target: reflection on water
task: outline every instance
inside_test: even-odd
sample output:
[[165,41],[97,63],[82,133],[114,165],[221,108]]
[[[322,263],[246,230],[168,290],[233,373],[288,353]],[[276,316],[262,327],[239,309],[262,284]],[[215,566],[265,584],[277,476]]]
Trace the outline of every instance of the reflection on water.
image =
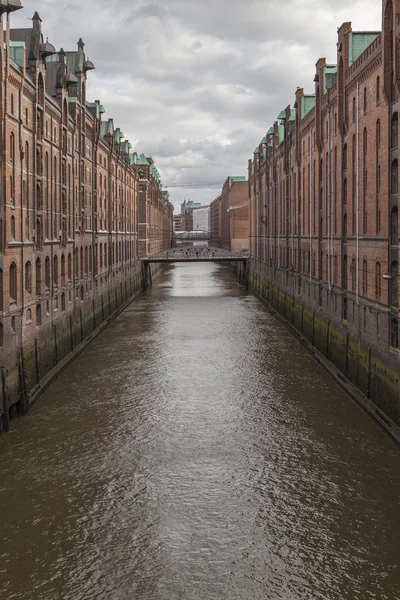
[[395,600],[400,598],[399,554],[400,548],[400,482],[399,453],[381,431],[345,396],[287,332],[263,308],[256,299],[239,288],[228,268],[207,264],[179,264],[166,271],[152,290],[140,296],[68,369],[27,417],[14,423],[11,433],[0,439],[0,509],[1,517],[0,562],[0,600],[256,599]]

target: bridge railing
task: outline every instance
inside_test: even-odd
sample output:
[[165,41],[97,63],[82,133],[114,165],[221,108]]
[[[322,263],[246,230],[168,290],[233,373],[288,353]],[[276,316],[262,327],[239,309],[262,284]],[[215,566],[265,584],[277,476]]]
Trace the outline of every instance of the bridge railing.
[[194,241],[198,240],[203,241],[208,241],[212,238],[210,232],[199,231],[195,231],[191,232],[184,231],[182,232],[175,232],[173,236],[175,240]]

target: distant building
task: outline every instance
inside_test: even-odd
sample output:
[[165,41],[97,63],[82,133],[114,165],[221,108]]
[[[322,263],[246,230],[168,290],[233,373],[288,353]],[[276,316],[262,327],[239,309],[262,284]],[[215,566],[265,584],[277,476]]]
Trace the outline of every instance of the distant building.
[[174,230],[175,232],[179,232],[182,231],[181,222],[181,214],[177,214],[179,215],[174,215],[173,219],[174,221]]
[[200,208],[201,207],[201,203],[195,202],[189,199],[186,202],[186,198],[183,203],[181,205],[181,214],[183,215],[187,213],[187,212],[191,212],[194,209]]
[[181,206],[181,231],[193,231],[193,210],[201,207],[201,203],[197,203],[189,199],[186,201],[185,199]]
[[249,196],[248,183],[245,177],[228,177],[223,186],[221,195],[212,202],[210,208],[210,214],[211,244],[223,248],[236,251],[249,248]]
[[233,206],[228,209],[230,240],[230,250],[235,251],[248,250],[249,246],[249,208],[248,197],[243,205]]
[[199,231],[210,232],[210,206],[202,206],[193,210],[193,231]]

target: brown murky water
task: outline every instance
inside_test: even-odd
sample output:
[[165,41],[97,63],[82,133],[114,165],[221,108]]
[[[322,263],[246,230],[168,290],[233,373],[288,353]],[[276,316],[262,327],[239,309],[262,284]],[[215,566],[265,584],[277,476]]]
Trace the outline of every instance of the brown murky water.
[[239,289],[228,269],[215,265],[181,265],[173,266],[148,293],[144,294],[68,369],[27,417],[13,423],[11,433],[0,438],[0,600],[115,600],[226,599],[393,600],[400,599],[400,453],[384,434],[353,404],[256,299]]

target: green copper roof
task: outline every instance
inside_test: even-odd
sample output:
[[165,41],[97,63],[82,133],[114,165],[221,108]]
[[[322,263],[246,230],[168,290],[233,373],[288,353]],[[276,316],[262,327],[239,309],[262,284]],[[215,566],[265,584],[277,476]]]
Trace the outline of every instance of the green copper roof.
[[101,136],[103,137],[108,134],[112,135],[113,133],[113,124],[112,120],[109,120],[105,122],[102,122],[101,127]]
[[114,137],[116,142],[119,144],[120,144],[122,140],[125,136],[124,135],[120,130],[118,127],[115,131]]
[[337,65],[327,65],[324,70],[324,93],[334,85],[337,79]]
[[283,110],[279,113],[278,120],[285,120],[286,118],[286,112],[287,111]]
[[349,65],[352,65],[360,56],[376,39],[380,35],[381,31],[372,31],[370,32],[351,32],[349,36]]
[[259,147],[257,146],[254,151],[254,154],[259,154]]
[[296,117],[296,109],[292,108],[290,112],[289,122],[291,122],[295,121]]
[[268,135],[274,134],[274,128],[272,127],[271,126],[267,132],[267,136]]
[[229,179],[234,182],[242,182],[246,181],[246,177],[244,176],[230,176]]
[[122,146],[122,151],[127,154],[129,153],[129,151],[131,148],[132,147],[128,140],[126,140],[122,143],[121,148]]
[[138,156],[136,164],[141,165],[149,166],[149,162],[147,161],[146,157],[143,153]]
[[[23,67],[24,63],[25,47],[25,41],[10,41],[10,57],[18,66]],[[6,44],[4,44],[4,49],[6,48]]]
[[150,172],[151,176],[158,181],[162,180],[159,172],[154,163],[150,165]]
[[302,97],[301,108],[301,117],[302,119],[314,108],[315,104],[315,94],[311,94],[309,95],[305,95]]

